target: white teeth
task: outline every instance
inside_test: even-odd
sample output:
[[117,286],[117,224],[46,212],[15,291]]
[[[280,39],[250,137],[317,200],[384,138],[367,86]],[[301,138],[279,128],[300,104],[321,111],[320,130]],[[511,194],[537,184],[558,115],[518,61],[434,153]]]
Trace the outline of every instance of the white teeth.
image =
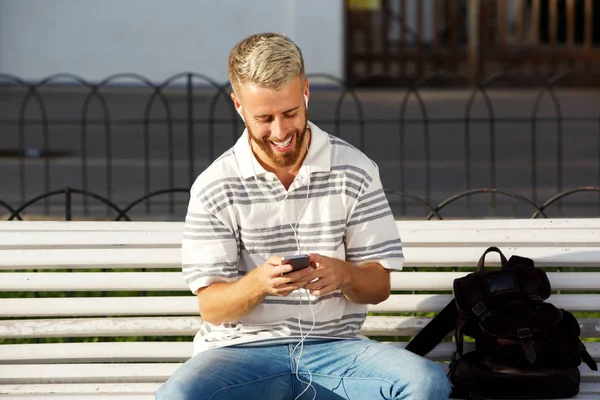
[[292,137],[291,137],[285,142],[278,142],[272,141],[273,144],[278,147],[283,148],[288,147],[292,140]]

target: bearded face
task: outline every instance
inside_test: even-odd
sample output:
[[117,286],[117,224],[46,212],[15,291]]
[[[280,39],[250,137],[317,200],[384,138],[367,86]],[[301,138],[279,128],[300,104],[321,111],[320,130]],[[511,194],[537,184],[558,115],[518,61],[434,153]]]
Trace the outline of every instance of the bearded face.
[[302,128],[294,127],[287,132],[282,140],[272,137],[272,135],[265,135],[261,137],[254,133],[250,126],[247,127],[251,141],[259,147],[270,162],[278,167],[285,168],[291,167],[297,163],[301,154],[303,146],[305,146],[305,138],[308,130],[307,117],[306,112]]
[[258,160],[268,169],[272,170],[280,168],[289,169],[300,165],[305,154],[310,135],[307,122],[308,81],[304,78],[296,77],[277,89],[273,89],[250,83],[240,85],[232,96],[235,106],[244,119],[250,137],[252,149]]

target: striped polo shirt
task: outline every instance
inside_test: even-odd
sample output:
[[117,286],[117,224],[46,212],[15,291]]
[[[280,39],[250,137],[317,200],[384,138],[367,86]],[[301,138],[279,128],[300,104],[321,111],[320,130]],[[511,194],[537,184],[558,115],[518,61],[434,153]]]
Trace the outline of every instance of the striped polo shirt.
[[[184,278],[192,292],[216,282],[230,282],[239,279],[274,255],[317,253],[359,264],[376,261],[388,269],[401,270],[403,260],[402,246],[392,213],[382,187],[377,165],[355,147],[310,123],[311,141],[308,154],[296,178],[287,191],[274,173],[266,171],[256,159],[250,148],[247,129],[235,145],[216,160],[200,175],[192,186],[182,242],[182,270]],[[194,340],[194,354],[211,348],[266,340],[295,341],[315,326],[309,338],[356,338],[367,314],[367,305],[350,302],[339,290],[323,296],[314,296],[301,289],[286,296],[267,296],[262,303],[238,321],[216,325],[204,321]]]

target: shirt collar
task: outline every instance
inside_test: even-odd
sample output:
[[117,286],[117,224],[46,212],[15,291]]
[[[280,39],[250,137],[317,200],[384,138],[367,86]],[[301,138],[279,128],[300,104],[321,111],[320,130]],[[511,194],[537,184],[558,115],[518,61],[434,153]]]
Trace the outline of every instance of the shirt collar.
[[[331,171],[331,145],[329,139],[329,135],[314,124],[308,121],[308,125],[311,131],[311,142],[308,154],[305,158],[298,174],[320,172]],[[243,133],[234,146],[234,153],[239,166],[242,178],[246,179],[268,173],[258,161],[250,149],[248,129],[245,129]]]

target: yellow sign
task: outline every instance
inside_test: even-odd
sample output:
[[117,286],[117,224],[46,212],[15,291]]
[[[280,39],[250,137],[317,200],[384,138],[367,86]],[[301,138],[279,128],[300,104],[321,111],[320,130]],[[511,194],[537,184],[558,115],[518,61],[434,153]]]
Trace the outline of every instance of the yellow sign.
[[347,0],[347,5],[350,10],[361,11],[379,11],[381,7],[381,0]]

